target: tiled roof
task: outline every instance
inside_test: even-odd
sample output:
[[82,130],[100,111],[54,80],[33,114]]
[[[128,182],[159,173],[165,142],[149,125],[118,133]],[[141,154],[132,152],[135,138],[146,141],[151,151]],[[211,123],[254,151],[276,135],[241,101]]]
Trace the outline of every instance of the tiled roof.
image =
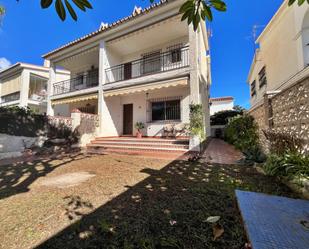
[[60,51],[64,49],[91,38],[99,34],[109,30],[124,23],[143,15],[146,14],[159,7],[170,2],[175,1],[173,0],[161,0],[157,3],[155,3],[144,9],[143,9],[139,12],[134,11],[132,14],[117,21],[111,24],[107,25],[103,25],[97,30],[84,36],[79,38],[60,47],[48,53],[43,55],[43,58],[45,58]]
[[225,101],[232,100],[230,101],[234,100],[234,98],[230,96],[225,96],[227,97],[220,97],[214,98],[210,98],[210,101],[213,102]]

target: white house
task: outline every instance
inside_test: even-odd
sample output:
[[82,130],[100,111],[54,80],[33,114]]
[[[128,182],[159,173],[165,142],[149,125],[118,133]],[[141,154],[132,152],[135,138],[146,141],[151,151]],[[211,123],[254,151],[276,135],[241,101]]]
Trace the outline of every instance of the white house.
[[[146,125],[142,135],[149,137],[163,137],[165,127],[170,125],[189,124],[189,104],[202,104],[205,115],[204,119],[205,131],[210,129],[209,118],[208,93],[210,82],[210,59],[208,55],[208,40],[205,22],[201,22],[197,31],[195,33],[192,27],[181,21],[181,15],[178,10],[185,0],[164,0],[145,9],[135,8],[132,14],[111,24],[101,25],[99,29],[83,37],[77,39],[43,56],[50,68],[50,78],[48,86],[48,115],[70,116],[73,109],[78,109],[82,112],[90,113],[99,115],[100,137],[108,137],[131,136],[137,133],[133,125],[137,122],[142,122]],[[55,73],[56,67],[61,67],[71,72],[71,79],[64,81],[58,81]]]
[[228,110],[233,110],[234,104],[234,98],[229,96],[225,96],[227,97],[222,97],[210,98],[210,115],[212,115],[218,112]]
[[[39,113],[43,113],[47,111],[47,85],[49,77],[49,68],[47,67],[34,65],[26,63],[16,63],[10,67],[0,72],[0,106],[14,106],[29,107],[33,110]],[[57,70],[56,77],[59,80],[69,79],[69,72],[62,70]]]
[[250,70],[247,81],[250,86],[251,102],[252,109],[262,103],[265,94],[279,91],[290,86],[298,80],[309,75],[309,5],[304,3],[301,7],[296,4],[288,7],[288,0],[285,0],[265,28],[258,38],[256,42],[259,46],[255,53]]

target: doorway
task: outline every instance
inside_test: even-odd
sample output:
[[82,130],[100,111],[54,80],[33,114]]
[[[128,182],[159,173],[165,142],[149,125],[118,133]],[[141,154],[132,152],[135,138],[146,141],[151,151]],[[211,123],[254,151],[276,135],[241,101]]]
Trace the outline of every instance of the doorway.
[[133,104],[126,104],[124,105],[123,106],[123,135],[133,135]]

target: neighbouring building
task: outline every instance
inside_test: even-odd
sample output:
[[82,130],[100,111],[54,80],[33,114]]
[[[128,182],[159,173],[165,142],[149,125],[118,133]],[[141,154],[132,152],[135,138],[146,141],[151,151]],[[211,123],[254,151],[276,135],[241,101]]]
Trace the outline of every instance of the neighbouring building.
[[210,115],[212,115],[218,112],[228,110],[233,110],[234,106],[234,98],[230,96],[225,96],[227,97],[222,97],[210,98]]
[[[202,104],[204,111],[205,132],[210,130],[209,115],[208,94],[210,83],[210,62],[207,31],[205,23],[201,22],[196,32],[185,22],[181,21],[180,6],[185,2],[182,0],[163,0],[143,10],[135,7],[133,13],[129,16],[110,24],[102,24],[99,29],[44,55],[45,62],[50,65],[50,74],[48,88],[48,114],[69,117],[72,111],[77,109],[84,113],[99,115],[99,136],[104,137],[134,136],[136,132],[134,125],[137,122],[144,122],[143,136],[152,137],[163,136],[167,126],[189,124],[189,104]],[[71,72],[71,79],[63,81],[57,79],[55,71],[58,66]],[[195,147],[194,142],[190,141],[190,148]]]
[[259,46],[255,53],[250,70],[248,78],[248,83],[250,87],[251,101],[251,108],[249,112],[254,116],[258,123],[261,130],[270,129],[288,133],[293,136],[297,136],[305,140],[305,143],[308,149],[309,137],[309,42],[309,4],[288,6],[288,0],[285,0],[265,28],[258,38],[256,42]]
[[[26,63],[17,63],[4,70],[0,71],[0,106],[13,106],[28,107],[36,112],[41,113],[46,113],[47,109],[47,85],[49,77],[49,68],[47,67],[34,65]],[[57,70],[56,77],[59,80],[69,79],[69,72],[62,70]]]

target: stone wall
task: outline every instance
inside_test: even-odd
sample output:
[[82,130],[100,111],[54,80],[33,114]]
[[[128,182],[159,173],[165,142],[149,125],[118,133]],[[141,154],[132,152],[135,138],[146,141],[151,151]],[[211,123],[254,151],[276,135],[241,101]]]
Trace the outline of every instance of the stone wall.
[[282,90],[278,93],[273,95],[266,95],[263,103],[249,111],[249,114],[253,116],[258,124],[261,137],[261,142],[265,150],[267,150],[267,143],[263,134],[262,130],[270,129],[276,131],[286,133],[294,137],[302,139],[304,142],[304,151],[308,153],[309,151],[309,76],[296,82],[287,88]]

